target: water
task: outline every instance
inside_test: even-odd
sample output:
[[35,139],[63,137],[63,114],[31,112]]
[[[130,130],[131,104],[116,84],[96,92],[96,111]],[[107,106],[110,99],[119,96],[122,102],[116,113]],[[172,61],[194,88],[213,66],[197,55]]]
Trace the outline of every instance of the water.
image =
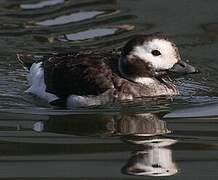
[[[81,1],[59,0],[12,0],[8,1],[2,0],[0,4],[0,141],[0,179],[7,179],[135,179],[162,179],[163,177],[171,179],[217,179],[218,153],[218,111],[217,86],[218,70],[217,60],[218,36],[217,8],[218,4],[217,0],[182,0],[178,1],[170,0],[154,0],[150,1],[140,0],[135,1],[127,0],[85,0]],[[51,107],[45,102],[37,98],[24,93],[28,86],[25,76],[26,72],[16,60],[16,53],[30,53],[40,55],[51,53],[91,50],[97,50],[102,51],[120,48],[133,34],[163,32],[173,39],[179,47],[182,57],[190,60],[192,64],[202,70],[200,74],[185,77],[177,80],[182,95],[174,99],[168,98],[156,98],[118,104],[95,107],[68,110]]]

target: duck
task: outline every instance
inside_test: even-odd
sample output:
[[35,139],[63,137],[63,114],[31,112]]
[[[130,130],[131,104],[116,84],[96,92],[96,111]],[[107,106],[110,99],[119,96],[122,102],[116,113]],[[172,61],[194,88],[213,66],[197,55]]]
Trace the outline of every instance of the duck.
[[108,51],[103,52],[97,51],[74,52],[70,53],[56,54],[45,56],[36,56],[29,54],[17,54],[18,61],[28,70],[27,79],[30,87],[25,91],[45,100],[52,105],[57,106],[62,106],[71,108],[78,107],[85,107],[105,104],[117,101],[134,101],[135,98],[141,98],[161,96],[178,96],[180,93],[172,78],[172,74],[177,75],[182,75],[199,72],[195,67],[182,60],[178,48],[174,42],[165,35],[159,34],[139,34],[131,38],[122,48],[120,53],[116,52]]

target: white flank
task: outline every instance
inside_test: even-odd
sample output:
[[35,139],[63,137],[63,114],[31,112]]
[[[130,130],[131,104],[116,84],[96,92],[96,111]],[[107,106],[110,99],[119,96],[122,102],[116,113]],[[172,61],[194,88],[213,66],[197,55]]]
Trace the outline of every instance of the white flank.
[[86,96],[70,95],[67,100],[67,107],[69,108],[82,107],[93,106],[105,104],[111,102],[113,102],[114,97],[115,97],[113,93],[113,89],[109,90],[108,90],[101,94],[97,96],[92,95]]
[[97,97],[97,96],[90,97],[82,96],[74,95],[70,95],[67,100],[67,106],[68,108],[83,107],[91,106],[96,105],[100,105],[101,103],[101,102]]
[[135,78],[134,81],[135,82],[140,83],[146,85],[150,85],[155,83],[155,80],[151,78],[145,77],[137,77],[139,78]]

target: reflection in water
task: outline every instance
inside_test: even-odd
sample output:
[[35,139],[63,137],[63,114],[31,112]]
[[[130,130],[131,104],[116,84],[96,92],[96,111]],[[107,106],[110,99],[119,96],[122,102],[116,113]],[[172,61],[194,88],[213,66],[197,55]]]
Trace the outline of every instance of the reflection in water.
[[61,25],[70,23],[75,22],[77,22],[90,19],[96,17],[96,16],[104,13],[103,11],[88,11],[86,12],[80,12],[74,13],[67,15],[60,16],[54,19],[50,19],[38,22],[37,24],[36,22],[37,25],[48,26]]
[[82,135],[96,136],[100,135],[107,134],[111,136],[115,135],[119,135],[124,136],[124,135],[147,136],[153,136],[165,134],[171,132],[167,129],[165,121],[159,119],[160,114],[147,113],[145,114],[117,114],[112,114],[114,115],[108,114],[103,115],[101,114],[90,114],[88,115],[84,114],[60,116],[50,116],[49,120],[45,121],[40,121],[35,123],[33,129],[38,132],[49,132],[65,134]]
[[44,1],[41,1],[34,4],[22,4],[19,6],[23,9],[30,9],[28,10],[38,9],[50,6],[54,6],[55,5],[64,3],[64,0],[48,0]]
[[149,139],[150,138],[140,139],[142,138],[132,140],[128,138],[124,140],[132,143],[139,144],[143,145],[144,149],[139,151],[134,152],[127,163],[122,169],[122,173],[130,175],[145,176],[170,176],[176,174],[178,170],[177,169],[176,165],[173,161],[172,156],[172,150],[166,147],[176,143],[176,140],[174,140],[165,138],[161,138],[161,139],[157,138]]
[[143,114],[117,114],[99,115],[95,114],[89,115],[57,116],[52,116],[49,120],[36,122],[33,127],[34,131],[41,132],[49,132],[65,134],[70,134],[84,136],[112,136],[117,135],[121,136],[123,142],[129,143],[137,145],[141,149],[135,151],[121,171],[124,174],[132,175],[149,176],[168,176],[173,175],[177,173],[177,168],[175,164],[172,159],[172,151],[167,147],[177,142],[172,139],[163,138],[160,136],[170,132],[166,126],[166,122],[160,119],[165,113],[161,113],[157,114],[153,113],[145,113]]
[[165,118],[197,118],[195,119],[199,118],[208,117],[214,116],[214,120],[217,115],[218,103],[212,103],[212,100],[210,105],[204,105],[197,107],[186,108],[174,111],[166,115]]
[[59,38],[59,40],[66,41],[66,40],[68,41],[75,40],[73,41],[78,40],[83,40],[99,37],[111,35],[115,34],[115,32],[119,29],[113,28],[98,28],[96,29],[91,29],[84,31],[79,32],[77,33],[67,34]]

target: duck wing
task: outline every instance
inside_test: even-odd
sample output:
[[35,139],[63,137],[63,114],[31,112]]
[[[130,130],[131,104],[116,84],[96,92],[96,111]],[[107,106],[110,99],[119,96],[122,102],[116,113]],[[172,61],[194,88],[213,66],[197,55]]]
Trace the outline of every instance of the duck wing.
[[43,62],[44,70],[44,75],[46,87],[46,91],[50,93],[55,94],[60,97],[65,98],[71,94],[78,95],[98,95],[114,87],[113,82],[113,78],[114,74],[112,70],[110,65],[103,59],[99,56],[85,56],[81,55],[75,56],[70,55],[68,56],[54,56],[50,58]]

